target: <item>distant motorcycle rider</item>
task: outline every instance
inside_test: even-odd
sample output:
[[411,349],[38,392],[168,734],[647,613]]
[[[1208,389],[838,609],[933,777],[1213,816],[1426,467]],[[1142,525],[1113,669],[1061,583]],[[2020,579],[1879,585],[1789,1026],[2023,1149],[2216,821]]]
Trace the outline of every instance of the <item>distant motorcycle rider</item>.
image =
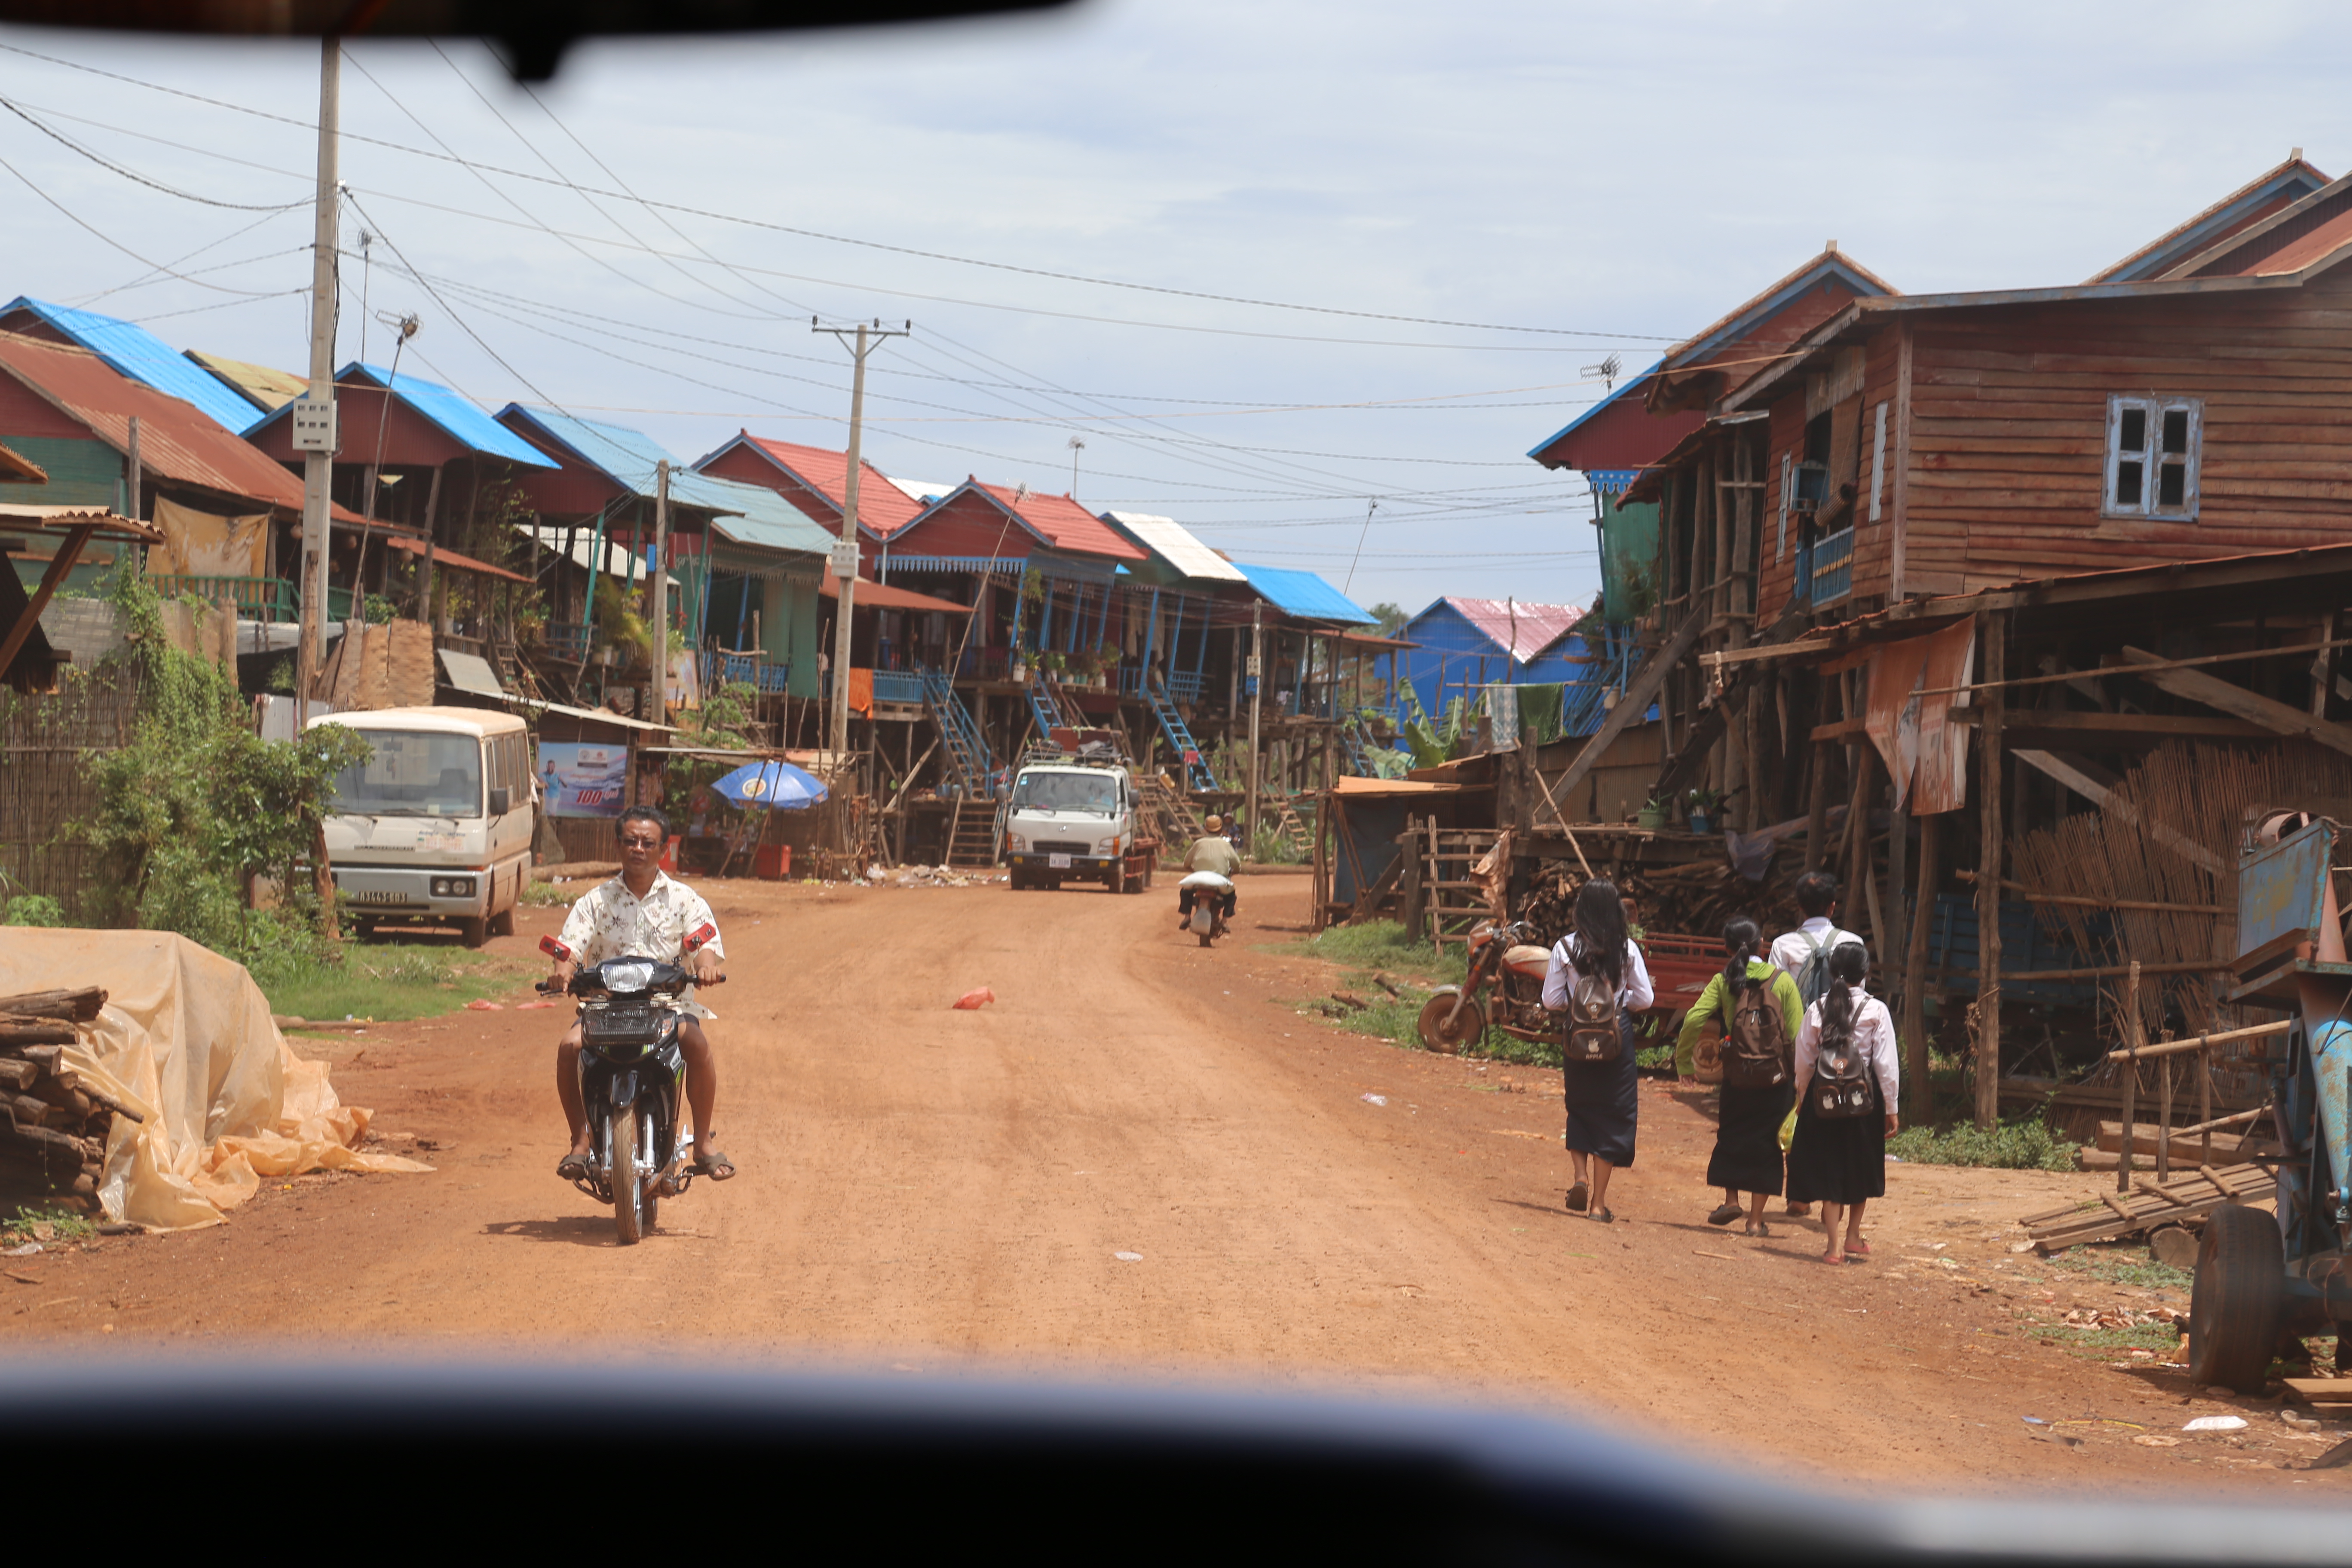
[[[1193,871],[1208,871],[1231,879],[1241,865],[1240,854],[1222,834],[1223,819],[1213,813],[1205,818],[1203,836],[1195,840],[1185,859],[1186,869]],[[1196,889],[1180,887],[1180,928],[1188,926]],[[1220,897],[1222,914],[1230,922],[1237,904],[1236,893],[1229,889]]]
[[[618,957],[643,957],[688,966],[699,984],[719,980],[724,951],[709,905],[698,894],[660,871],[657,863],[669,829],[667,816],[656,809],[642,805],[625,808],[614,825],[623,873],[593,889],[574,904],[559,938],[572,954],[554,964],[553,985],[566,987],[579,968]],[[687,1063],[687,1094],[694,1121],[695,1173],[720,1182],[736,1174],[736,1167],[713,1143],[711,1128],[717,1085],[715,1057],[700,1020],[714,1016],[689,1000],[678,1026],[678,1045]],[[585,1177],[592,1159],[590,1132],[577,1074],[583,1031],[576,1020],[559,1043],[557,1070],[559,1097],[571,1129],[572,1149],[557,1167],[559,1175],[570,1181]],[[708,925],[713,935],[688,956],[684,948],[688,934]]]

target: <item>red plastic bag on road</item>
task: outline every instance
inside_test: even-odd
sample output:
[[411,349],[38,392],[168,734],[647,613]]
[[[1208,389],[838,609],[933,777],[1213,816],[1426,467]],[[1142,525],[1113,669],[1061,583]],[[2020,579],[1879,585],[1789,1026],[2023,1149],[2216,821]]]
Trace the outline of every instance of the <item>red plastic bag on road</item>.
[[476,999],[464,1005],[467,1010],[484,1011],[504,1010],[503,1005],[486,999]]
[[984,986],[966,993],[952,1005],[954,1010],[975,1010],[996,999],[992,988]]

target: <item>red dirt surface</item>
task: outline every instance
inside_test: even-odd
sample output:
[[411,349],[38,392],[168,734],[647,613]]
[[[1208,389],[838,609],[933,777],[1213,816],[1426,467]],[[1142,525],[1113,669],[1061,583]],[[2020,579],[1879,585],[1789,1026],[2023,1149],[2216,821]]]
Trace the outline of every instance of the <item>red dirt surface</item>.
[[[552,1175],[563,1137],[551,1078],[558,1011],[467,1013],[296,1043],[333,1061],[340,1092],[378,1110],[378,1129],[438,1166],[429,1176],[314,1176],[270,1185],[222,1226],[0,1259],[0,1343],[201,1352],[205,1342],[320,1352],[604,1353],[614,1322],[707,1363],[711,1354],[796,1363],[1202,1380],[1508,1405],[1586,1415],[1725,1461],[1812,1479],[1937,1488],[2276,1487],[2300,1496],[2339,1490],[2352,1471],[2284,1472],[2345,1435],[2298,1436],[2271,1403],[2194,1393],[2177,1370],[2115,1368],[2035,1331],[2071,1306],[2153,1305],[2148,1296],[2010,1253],[2018,1215],[2089,1192],[2094,1177],[1892,1165],[1868,1265],[1823,1268],[1817,1228],[1777,1216],[1769,1241],[1707,1227],[1703,1171],[1714,1131],[1695,1095],[1644,1081],[1639,1160],[1612,1188],[1614,1226],[1567,1215],[1558,1073],[1433,1056],[1346,1032],[1292,1005],[1331,990],[1338,972],[1304,951],[1305,878],[1248,878],[1234,940],[1202,952],[1162,895],[713,883],[731,981],[710,995],[722,1065],[718,1140],[743,1173],[664,1205],[656,1235],[619,1249],[609,1215]],[[559,913],[529,910],[499,949],[526,955]],[[2179,1434],[2191,1415],[2234,1411],[2251,1426],[2230,1437]],[[983,984],[999,1000],[974,1012],[950,1004]]]

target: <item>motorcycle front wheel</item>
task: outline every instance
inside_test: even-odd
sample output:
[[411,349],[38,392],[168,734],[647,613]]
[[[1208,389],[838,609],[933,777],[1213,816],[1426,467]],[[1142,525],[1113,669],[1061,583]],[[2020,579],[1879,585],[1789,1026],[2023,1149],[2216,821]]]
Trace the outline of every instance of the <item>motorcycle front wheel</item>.
[[643,1186],[635,1169],[637,1120],[634,1107],[617,1107],[611,1112],[609,1142],[615,1222],[619,1244],[626,1247],[639,1242],[646,1226]]

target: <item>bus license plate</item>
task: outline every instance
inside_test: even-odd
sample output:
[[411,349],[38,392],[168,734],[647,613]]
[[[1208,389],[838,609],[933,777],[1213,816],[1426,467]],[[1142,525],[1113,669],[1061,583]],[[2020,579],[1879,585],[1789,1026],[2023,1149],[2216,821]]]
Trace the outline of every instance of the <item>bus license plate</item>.
[[1065,869],[1071,866],[1071,856],[1066,853],[1050,853],[1048,857],[1049,868]]

